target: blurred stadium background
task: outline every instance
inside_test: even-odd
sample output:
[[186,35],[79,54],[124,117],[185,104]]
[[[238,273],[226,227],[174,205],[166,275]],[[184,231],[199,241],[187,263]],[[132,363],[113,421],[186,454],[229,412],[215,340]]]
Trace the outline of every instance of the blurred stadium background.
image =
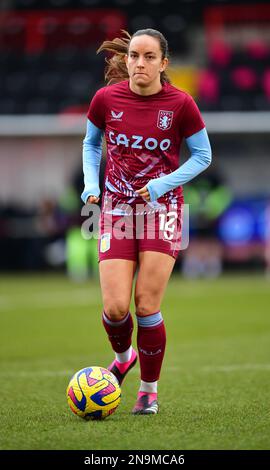
[[[241,1],[93,0],[0,0],[0,284],[2,379],[6,406],[2,408],[2,448],[101,448],[134,448],[230,448],[269,448],[270,432],[265,426],[266,407],[269,396],[269,343],[270,209],[270,2]],[[122,28],[130,32],[148,27],[161,30],[168,39],[171,58],[169,74],[173,84],[188,91],[195,99],[203,114],[213,149],[213,164],[205,173],[185,187],[185,198],[190,207],[190,245],[180,254],[164,305],[168,322],[169,346],[161,392],[169,398],[174,410],[165,407],[166,419],[149,431],[155,440],[143,440],[139,425],[127,420],[125,441],[121,440],[119,427],[129,410],[136,389],[134,375],[129,384],[130,401],[104,428],[98,427],[91,436],[68,415],[63,390],[73,372],[95,362],[105,366],[112,356],[105,342],[99,316],[101,304],[97,273],[95,240],[85,240],[80,236],[82,223],[80,194],[83,186],[81,149],[86,125],[86,113],[92,96],[103,83],[104,55],[96,55],[96,50],[102,41],[120,34]],[[19,411],[16,404],[18,388],[25,400]],[[185,427],[176,430],[177,418]],[[184,146],[182,162],[188,155]],[[97,332],[92,340],[89,331]],[[178,394],[182,404],[179,411]]]
[[[134,0],[7,0],[1,2],[0,19],[0,271],[64,269],[68,266],[72,276],[78,268],[83,278],[96,262],[93,255],[86,261],[87,255],[76,229],[82,223],[80,194],[82,187],[81,149],[85,128],[88,105],[95,91],[103,85],[104,55],[95,52],[102,39],[115,37],[123,28],[133,32],[140,28],[151,27],[161,30],[168,39],[171,57],[170,76],[173,84],[191,93],[202,111],[213,147],[213,165],[206,173],[185,188],[186,202],[190,204],[191,218],[190,249],[179,257],[178,265],[184,275],[193,277],[201,275],[217,276],[223,269],[255,269],[266,272],[270,262],[270,213],[269,196],[270,190],[269,137],[270,121],[270,3],[213,1],[207,2],[188,1],[170,2],[163,0],[147,0],[140,5]],[[73,266],[74,255],[81,266]]]

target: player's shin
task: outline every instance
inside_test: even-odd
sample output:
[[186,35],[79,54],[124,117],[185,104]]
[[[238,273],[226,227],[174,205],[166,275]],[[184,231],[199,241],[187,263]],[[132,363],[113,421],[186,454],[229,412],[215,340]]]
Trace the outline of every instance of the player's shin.
[[165,351],[166,341],[166,332],[161,312],[159,311],[151,315],[145,316],[137,315],[138,327],[137,342],[139,354],[141,373],[141,383],[136,402],[132,412],[135,415],[142,415],[157,414],[159,410],[159,405],[157,399],[157,386]]
[[166,333],[164,323],[161,312],[160,311],[144,317],[137,315],[138,327],[137,342],[139,354],[141,373],[141,384],[139,394],[148,393],[157,395],[157,382],[160,376],[160,373],[165,351],[166,341]]
[[133,329],[133,319],[129,311],[124,318],[119,321],[112,321],[104,311],[103,313],[102,320],[105,329],[107,333],[113,349],[116,353],[120,353],[120,354],[125,352],[130,348],[131,344],[132,335]]
[[156,382],[159,378],[166,345],[166,333],[164,323],[161,312],[159,312],[146,316],[137,316],[138,326],[137,343],[138,347],[141,371],[141,380],[148,383],[151,382]]
[[119,384],[121,384],[128,371],[135,365],[137,358],[136,352],[131,346],[133,327],[133,322],[131,314],[128,312],[126,316],[120,321],[112,321],[103,311],[102,321],[115,354],[115,359],[108,368],[115,375],[118,380]]

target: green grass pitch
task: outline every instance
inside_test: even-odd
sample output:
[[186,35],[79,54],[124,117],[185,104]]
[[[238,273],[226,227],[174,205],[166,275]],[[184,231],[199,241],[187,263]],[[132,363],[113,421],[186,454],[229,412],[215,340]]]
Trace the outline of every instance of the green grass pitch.
[[217,280],[187,281],[175,275],[170,280],[162,308],[167,330],[167,348],[159,388],[160,414],[156,416],[132,416],[130,412],[135,401],[139,379],[138,365],[128,376],[122,387],[122,401],[115,414],[101,422],[87,422],[73,415],[67,404],[65,394],[67,384],[74,372],[86,366],[97,365],[107,366],[113,357],[101,323],[101,299],[98,280],[91,280],[81,284],[75,283],[62,276],[30,276],[4,276],[0,277],[0,348],[1,362],[0,449],[83,449],[87,450],[114,449],[270,449],[270,281],[258,276],[225,276]]

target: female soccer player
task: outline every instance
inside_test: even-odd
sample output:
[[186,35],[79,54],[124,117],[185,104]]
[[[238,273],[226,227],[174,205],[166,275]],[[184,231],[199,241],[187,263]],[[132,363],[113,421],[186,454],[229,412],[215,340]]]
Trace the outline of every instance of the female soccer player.
[[[83,164],[85,187],[81,200],[90,204],[99,202],[99,171],[102,152],[102,138],[105,133],[107,148],[107,158],[100,219],[99,254],[100,281],[104,308],[102,316],[103,324],[116,357],[109,367],[121,384],[128,371],[135,365],[138,356],[132,345],[133,319],[129,312],[134,278],[136,283],[134,297],[138,327],[137,334],[137,343],[141,374],[141,382],[133,414],[158,414],[157,386],[165,350],[166,336],[163,318],[160,309],[165,290],[180,249],[179,238],[181,231],[181,207],[183,203],[182,186],[208,167],[211,161],[211,150],[204,122],[192,97],[171,85],[165,71],[168,64],[168,43],[161,33],[152,29],[138,30],[131,38],[125,31],[126,36],[109,41],[105,41],[99,49],[110,51],[105,77],[109,85],[99,89],[91,101],[87,117],[87,132],[83,144]],[[179,151],[184,137],[191,154],[188,160],[179,167]],[[128,228],[123,237],[123,219]]]

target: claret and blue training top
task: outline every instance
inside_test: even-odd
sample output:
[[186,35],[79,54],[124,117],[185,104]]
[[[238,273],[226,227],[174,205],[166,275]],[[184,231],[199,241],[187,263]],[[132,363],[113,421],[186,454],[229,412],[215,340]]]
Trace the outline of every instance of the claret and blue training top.
[[[102,152],[102,139],[105,134],[107,150],[107,158],[104,185],[104,190],[108,192],[114,201],[130,204],[139,199],[135,191],[147,185],[152,203],[172,203],[182,197],[182,185],[204,170],[211,163],[211,150],[206,130],[199,109],[191,96],[168,83],[164,83],[160,92],[152,95],[144,96],[134,93],[129,86],[129,80],[115,84],[99,89],[91,101],[88,113],[87,131],[83,147],[83,166],[85,181],[85,187],[82,198],[85,203],[90,195],[100,196],[99,181],[99,169]],[[191,154],[189,159],[179,168],[179,159],[180,149],[183,138],[185,138]]]

